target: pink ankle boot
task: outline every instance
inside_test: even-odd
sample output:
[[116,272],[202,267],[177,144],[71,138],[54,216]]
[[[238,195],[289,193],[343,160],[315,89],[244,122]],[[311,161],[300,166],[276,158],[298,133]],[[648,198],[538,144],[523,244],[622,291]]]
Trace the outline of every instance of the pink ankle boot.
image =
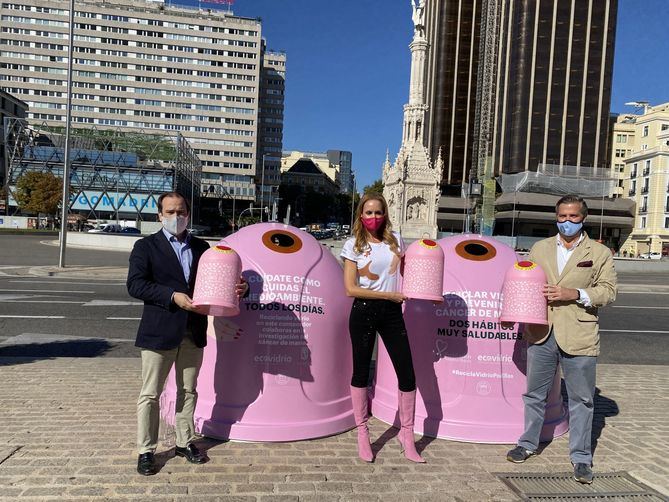
[[368,419],[368,399],[367,388],[360,388],[351,386],[350,389],[353,405],[354,417],[357,429],[358,452],[360,459],[366,462],[373,462],[373,453],[370,444],[369,433],[367,425]]
[[401,427],[398,436],[405,458],[414,462],[421,463],[426,462],[417,451],[415,447],[413,430],[414,425],[416,390],[410,392],[398,392],[399,415]]

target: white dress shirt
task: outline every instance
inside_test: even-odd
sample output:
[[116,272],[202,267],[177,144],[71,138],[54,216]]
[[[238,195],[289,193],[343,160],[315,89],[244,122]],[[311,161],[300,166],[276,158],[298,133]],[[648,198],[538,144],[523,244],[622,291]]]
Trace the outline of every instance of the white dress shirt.
[[[566,247],[559,234],[556,235],[557,249],[557,264],[558,274],[561,275],[567,263],[573,254],[574,250],[578,247],[585,237],[585,233],[581,233],[579,239],[569,248]],[[584,289],[578,288],[580,296],[577,302],[587,307],[592,305],[588,295]]]

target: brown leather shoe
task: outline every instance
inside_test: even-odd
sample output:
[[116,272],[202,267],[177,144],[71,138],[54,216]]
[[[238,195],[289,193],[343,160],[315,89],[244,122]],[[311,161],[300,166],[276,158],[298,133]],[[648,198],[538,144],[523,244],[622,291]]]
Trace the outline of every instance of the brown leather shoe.
[[205,463],[209,460],[205,453],[201,452],[194,444],[190,443],[185,447],[175,447],[175,455],[178,456],[185,457],[188,462],[196,464],[201,464]]
[[149,452],[138,455],[137,472],[142,475],[147,476],[156,474],[155,458],[153,452]]

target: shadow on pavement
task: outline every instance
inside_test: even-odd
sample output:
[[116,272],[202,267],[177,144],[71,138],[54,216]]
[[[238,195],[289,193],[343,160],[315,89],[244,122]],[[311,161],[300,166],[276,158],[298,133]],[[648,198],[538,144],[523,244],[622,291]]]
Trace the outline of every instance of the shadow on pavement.
[[[594,398],[594,412],[591,435],[591,445],[593,456],[596,450],[599,438],[601,437],[602,432],[606,425],[606,418],[619,415],[619,407],[615,401],[602,395],[600,388],[596,387]],[[564,404],[568,407],[568,397],[564,380],[561,380],[561,391]]]
[[112,344],[104,340],[97,339],[83,340],[54,341],[52,342],[10,345],[0,346],[0,366],[4,366],[30,363],[38,360],[51,359],[58,357],[87,357],[91,358],[103,355],[112,348]]
[[606,418],[616,416],[619,414],[619,408],[616,401],[601,395],[601,389],[597,388],[595,389],[594,404],[594,413],[591,437],[592,449],[593,455],[597,447],[598,441],[605,426],[605,422]]

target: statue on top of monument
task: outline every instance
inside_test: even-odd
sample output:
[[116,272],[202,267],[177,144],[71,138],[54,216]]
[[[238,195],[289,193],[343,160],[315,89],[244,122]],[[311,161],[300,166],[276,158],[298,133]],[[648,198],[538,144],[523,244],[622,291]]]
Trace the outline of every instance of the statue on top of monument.
[[424,16],[425,0],[411,0],[412,10],[413,10],[412,17],[413,25],[414,23],[415,34],[422,36],[424,29]]

